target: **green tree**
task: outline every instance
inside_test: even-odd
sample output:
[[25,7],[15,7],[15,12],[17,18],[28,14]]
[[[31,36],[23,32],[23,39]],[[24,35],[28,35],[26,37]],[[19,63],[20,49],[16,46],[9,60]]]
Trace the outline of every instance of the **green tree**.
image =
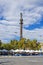
[[18,41],[16,40],[11,40],[10,44],[12,47],[12,49],[17,49],[18,47]]
[[1,39],[0,42],[0,48],[1,50],[2,43]]

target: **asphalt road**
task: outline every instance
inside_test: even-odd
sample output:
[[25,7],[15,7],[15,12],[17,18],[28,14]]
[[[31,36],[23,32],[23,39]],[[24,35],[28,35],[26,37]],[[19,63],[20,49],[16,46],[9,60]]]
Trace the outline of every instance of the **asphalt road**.
[[5,56],[7,57],[2,56],[2,58],[0,55],[0,65],[43,65],[43,56],[12,56],[14,57],[8,56],[9,57]]

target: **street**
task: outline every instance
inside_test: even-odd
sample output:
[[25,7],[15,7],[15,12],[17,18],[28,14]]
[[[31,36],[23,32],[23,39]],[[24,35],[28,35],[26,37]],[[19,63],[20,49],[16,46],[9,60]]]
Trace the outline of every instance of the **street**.
[[28,65],[43,65],[43,56],[3,56],[1,57],[0,55],[0,65],[25,65],[23,64]]

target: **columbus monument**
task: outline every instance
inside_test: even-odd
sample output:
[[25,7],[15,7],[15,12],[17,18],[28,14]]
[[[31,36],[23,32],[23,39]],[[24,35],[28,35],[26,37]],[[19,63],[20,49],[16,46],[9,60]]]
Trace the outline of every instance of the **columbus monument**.
[[20,38],[21,40],[23,36],[22,35],[23,29],[22,31],[23,23],[22,13],[20,13]]

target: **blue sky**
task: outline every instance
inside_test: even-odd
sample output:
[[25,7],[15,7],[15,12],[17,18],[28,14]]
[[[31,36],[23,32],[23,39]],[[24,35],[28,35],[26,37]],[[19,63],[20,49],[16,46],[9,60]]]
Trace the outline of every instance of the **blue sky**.
[[[20,23],[19,25],[20,21],[19,22],[20,18],[20,14],[22,11],[23,15],[23,24],[24,22],[23,27],[23,37],[27,38],[28,40],[28,38],[32,40],[34,39],[38,39],[36,40],[43,42],[43,0],[21,0],[23,1],[19,0],[0,0],[0,40],[2,40],[2,42],[8,42],[12,39],[13,41],[13,39],[17,39],[18,40],[20,36]],[[15,33],[16,32],[18,33]]]

